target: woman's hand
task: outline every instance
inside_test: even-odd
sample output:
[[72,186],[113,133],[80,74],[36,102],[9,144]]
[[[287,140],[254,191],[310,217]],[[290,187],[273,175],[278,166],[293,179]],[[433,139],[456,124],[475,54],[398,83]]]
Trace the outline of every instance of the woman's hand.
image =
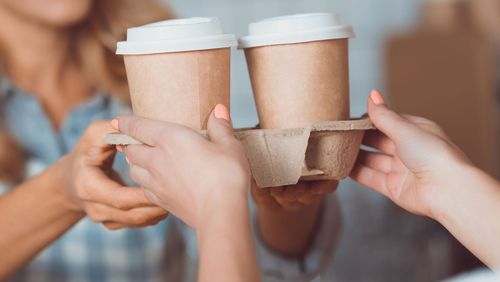
[[473,166],[461,150],[451,142],[440,127],[426,119],[408,115],[401,115],[387,108],[379,92],[373,91],[368,102],[368,114],[379,131],[368,132],[364,140],[364,144],[381,152],[361,151],[351,177],[361,183],[383,194],[403,208],[413,213],[428,216],[438,221],[476,256],[493,269],[500,267],[500,252],[497,247],[500,243],[500,224],[497,217],[500,212],[500,182]]
[[207,220],[216,213],[230,213],[233,205],[246,205],[250,178],[249,166],[242,146],[232,133],[233,131],[226,108],[219,105],[210,116],[208,123],[208,139],[196,132],[183,126],[133,117],[120,117],[118,121],[120,131],[142,141],[145,145],[129,145],[124,150],[131,167],[131,175],[134,181],[138,182],[144,189],[149,199],[182,219],[193,228],[198,229],[201,223]]
[[71,153],[64,157],[57,163],[59,178],[63,179],[65,190],[60,192],[68,196],[69,208],[75,211],[84,213],[97,223],[102,223],[109,229],[113,230],[128,227],[142,227],[156,224],[167,217],[167,212],[163,209],[156,206],[147,199],[141,189],[133,187],[125,187],[119,182],[119,178],[112,168],[115,152],[113,146],[106,145],[103,140],[106,134],[114,131],[109,122],[101,121],[92,124],[83,135]]
[[380,92],[373,91],[368,100],[368,114],[379,131],[368,131],[362,143],[377,150],[377,152],[361,150],[357,163],[351,175],[353,179],[381,193],[389,198],[404,209],[416,214],[434,217],[436,212],[436,208],[444,203],[450,188],[454,185],[464,167],[471,166],[469,161],[462,151],[452,143],[440,127],[433,122],[424,118],[408,115],[401,115],[391,110],[385,105]]
[[252,194],[257,206],[266,209],[273,211],[278,211],[293,212],[298,211],[320,201],[324,196],[335,191],[338,185],[338,181],[302,181],[295,185],[267,188],[259,188],[253,180],[252,185]]
[[199,281],[261,281],[251,235],[251,227],[247,197],[250,184],[250,172],[248,163],[242,146],[234,136],[228,111],[223,105],[217,105],[208,121],[208,139],[188,128],[178,125],[133,117],[122,117],[112,122],[117,129],[141,141],[147,145],[130,145],[123,149],[131,165],[131,176],[136,182],[140,183],[149,199],[177,216],[196,230],[200,252]]

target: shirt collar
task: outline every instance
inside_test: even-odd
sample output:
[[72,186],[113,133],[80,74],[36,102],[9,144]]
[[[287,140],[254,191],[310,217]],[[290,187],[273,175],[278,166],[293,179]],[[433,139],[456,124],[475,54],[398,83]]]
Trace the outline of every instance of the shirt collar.
[[[110,101],[110,97],[105,92],[101,90],[97,90],[95,95],[90,99],[81,105],[77,106],[74,110],[81,112],[87,112],[92,110],[101,109],[106,107]],[[14,93],[17,93],[23,96],[27,96],[30,98],[36,98],[25,93],[20,91],[16,91],[16,88],[8,78],[0,75],[0,99],[6,98]]]
[[0,98],[2,98],[8,95],[13,89],[13,87],[10,81],[10,80],[3,76],[0,76]]

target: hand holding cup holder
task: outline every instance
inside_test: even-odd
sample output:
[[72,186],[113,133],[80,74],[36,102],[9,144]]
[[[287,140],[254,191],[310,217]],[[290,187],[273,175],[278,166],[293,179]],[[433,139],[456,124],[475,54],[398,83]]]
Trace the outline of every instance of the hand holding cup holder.
[[[333,121],[316,123],[309,127],[285,129],[253,129],[235,130],[235,137],[241,141],[244,147],[246,155],[249,161],[252,174],[258,186],[262,188],[296,184],[300,180],[340,180],[346,178],[354,166],[365,131],[374,129],[373,123],[367,118],[344,121]],[[106,144],[121,145],[143,144],[141,142],[127,135],[118,133],[111,133],[105,139]],[[200,131],[201,134],[206,136],[206,131]]]
[[[348,39],[354,36],[351,26],[341,25],[338,17],[332,14],[321,13],[297,15],[273,18],[250,24],[249,35],[239,40],[239,48],[244,49],[248,65],[261,128],[235,130],[235,136],[243,143],[252,173],[259,187],[272,187],[297,184],[299,180],[339,180],[348,176],[354,165],[365,131],[374,128],[369,118],[349,119]],[[140,116],[158,120],[179,123],[205,134],[206,119],[217,102],[229,106],[229,48],[234,45],[234,36],[223,33],[216,18],[195,18],[161,22],[130,29],[128,41],[119,43],[117,53],[125,55],[125,59],[134,113]],[[137,140],[122,134],[114,133],[107,136],[105,143],[119,145],[141,144]],[[194,82],[201,84],[193,87]]]

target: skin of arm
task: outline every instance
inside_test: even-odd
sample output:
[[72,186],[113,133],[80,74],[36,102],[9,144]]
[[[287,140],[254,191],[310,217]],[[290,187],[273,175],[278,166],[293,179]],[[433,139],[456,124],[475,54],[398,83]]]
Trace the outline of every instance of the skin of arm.
[[500,223],[498,219],[500,214],[500,183],[484,172],[471,165],[467,165],[456,169],[456,174],[461,176],[444,191],[442,191],[442,197],[433,209],[432,217],[439,222],[465,246],[476,256],[488,266],[493,269],[500,270]]
[[[253,182],[252,189],[252,194],[257,206],[257,225],[260,236],[267,247],[284,255],[293,257],[300,256],[307,252],[313,240],[322,213],[322,209],[324,202],[324,196],[329,193],[335,191],[338,185],[338,181],[317,181],[315,182],[300,182],[296,185],[263,189],[258,187]],[[295,234],[290,237],[289,234]]]
[[472,165],[465,155],[446,135],[438,125],[424,118],[397,113],[389,109],[378,91],[372,91],[368,103],[369,116],[379,131],[369,132],[362,143],[379,151],[377,152],[362,150],[351,176],[355,180],[381,193],[403,208],[415,214],[433,218],[450,231],[459,241],[488,266],[497,270],[500,266],[500,222],[497,217],[500,213],[500,185],[498,181]]
[[242,146],[234,136],[228,111],[222,104],[215,107],[208,121],[208,139],[188,128],[178,125],[134,117],[122,117],[112,122],[115,128],[143,142],[146,145],[129,145],[123,149],[130,163],[132,178],[141,185],[149,199],[181,219],[196,230],[200,251],[199,281],[261,281],[252,239],[248,201],[250,182],[250,170]]
[[123,186],[118,182],[114,180],[115,176],[111,168],[115,151],[113,147],[104,144],[103,140],[106,134],[114,131],[108,122],[96,122],[88,128],[72,152],[65,156],[42,173],[12,189],[0,198],[0,281],[4,280],[25,264],[45,247],[58,238],[87,214],[94,222],[103,224],[108,228],[113,230],[128,227],[140,227],[153,225],[164,219],[167,214],[165,210],[156,206],[147,199],[141,189]]
[[197,233],[201,257],[200,258],[200,272],[199,281],[205,282],[216,281],[259,281],[259,271],[257,267],[251,232],[250,215],[247,197],[243,197],[239,200],[236,200],[227,207],[223,208],[220,207],[211,214],[209,219],[204,222]]
[[83,212],[69,210],[67,197],[60,193],[62,180],[56,167],[47,170],[41,174],[22,184],[0,198],[0,224],[2,232],[0,232],[0,249],[2,254],[0,258],[0,280],[4,280],[45,247],[63,234],[84,216]]

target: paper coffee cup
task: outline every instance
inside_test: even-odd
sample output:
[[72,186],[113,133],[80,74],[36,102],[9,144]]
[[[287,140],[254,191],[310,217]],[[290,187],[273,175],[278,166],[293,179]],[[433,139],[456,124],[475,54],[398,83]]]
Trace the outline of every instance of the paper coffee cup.
[[[249,35],[239,39],[239,48],[244,49],[260,122],[261,128],[292,128],[309,126],[313,123],[323,121],[346,120],[350,119],[349,89],[348,39],[354,37],[352,26],[341,25],[338,15],[324,13],[302,14],[267,19],[249,25]],[[318,169],[324,172],[324,176],[318,178],[327,180],[334,179],[338,169],[334,160],[338,155],[334,138],[322,133],[311,135],[306,154],[306,164],[309,169]]]
[[286,128],[307,126],[315,122],[333,120],[346,120],[350,118],[349,107],[349,78],[348,55],[348,39],[354,36],[352,27],[341,25],[338,17],[334,15],[325,13],[303,14],[272,18],[249,24],[249,35],[239,39],[239,48],[244,49],[246,57],[261,127],[266,128]]
[[124,56],[133,110],[134,115],[152,119],[177,123],[196,129],[202,129],[206,128],[207,119],[216,104],[222,104],[229,108],[230,102],[230,47],[237,45],[233,34],[224,34],[217,18],[189,18],[163,21],[129,29],[127,33],[127,40],[118,43],[116,53]]

